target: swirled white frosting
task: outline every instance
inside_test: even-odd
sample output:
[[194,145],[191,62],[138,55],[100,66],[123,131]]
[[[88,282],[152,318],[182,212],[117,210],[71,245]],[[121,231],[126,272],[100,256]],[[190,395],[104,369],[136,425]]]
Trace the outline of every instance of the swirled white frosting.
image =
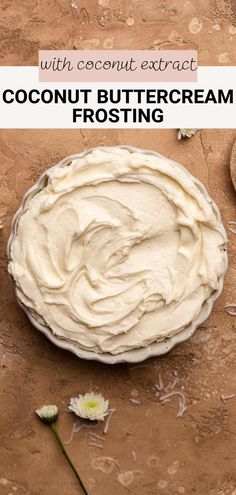
[[181,331],[198,317],[204,303],[219,286],[219,280],[225,270],[225,257],[222,247],[226,240],[224,231],[213,204],[188,172],[177,164],[161,156],[115,148],[97,149],[63,167],[55,167],[49,170],[47,184],[36,194],[27,201],[18,223],[17,232],[12,245],[9,269],[16,283],[18,297],[40,320],[45,322],[57,337],[70,341],[82,348],[100,353],[105,352],[117,354],[130,349],[146,346],[155,341],[160,341]]

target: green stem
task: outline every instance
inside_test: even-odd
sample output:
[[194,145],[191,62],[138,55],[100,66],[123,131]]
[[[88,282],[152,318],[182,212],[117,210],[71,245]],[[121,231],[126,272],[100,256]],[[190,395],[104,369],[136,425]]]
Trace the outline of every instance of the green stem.
[[61,450],[66,459],[68,463],[75,475],[85,495],[88,495],[88,493],[77,471],[67,453],[65,449],[61,439],[57,430],[56,425],[55,423],[54,423],[50,425],[53,432]]

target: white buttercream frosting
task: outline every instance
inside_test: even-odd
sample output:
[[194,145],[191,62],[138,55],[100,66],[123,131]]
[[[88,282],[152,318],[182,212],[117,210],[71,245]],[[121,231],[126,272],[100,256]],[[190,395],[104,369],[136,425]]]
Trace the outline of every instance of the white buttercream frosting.
[[16,235],[11,248],[11,259],[9,270],[16,282],[18,299],[40,320],[44,322],[58,338],[65,339],[84,349],[100,353],[106,352],[117,354],[134,348],[145,347],[154,341],[161,341],[179,332],[197,319],[204,303],[219,286],[219,281],[225,270],[225,255],[223,248],[226,238],[214,205],[191,175],[182,167],[166,158],[147,153],[133,152],[119,148],[104,149],[100,148],[72,160],[69,165],[54,167],[47,172],[48,179],[44,187],[26,202],[18,223]]

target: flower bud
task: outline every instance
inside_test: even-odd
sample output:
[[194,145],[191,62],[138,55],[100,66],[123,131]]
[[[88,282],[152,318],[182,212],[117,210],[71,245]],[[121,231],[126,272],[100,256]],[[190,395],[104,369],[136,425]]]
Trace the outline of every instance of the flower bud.
[[55,405],[43,405],[41,408],[36,410],[36,413],[44,423],[51,424],[55,423],[57,421],[58,415],[58,407]]

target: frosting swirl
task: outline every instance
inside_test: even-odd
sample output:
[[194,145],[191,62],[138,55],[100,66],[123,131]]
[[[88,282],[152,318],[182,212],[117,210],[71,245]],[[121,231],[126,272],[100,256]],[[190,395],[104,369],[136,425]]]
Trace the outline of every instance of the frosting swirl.
[[197,318],[204,303],[219,286],[219,280],[225,270],[225,256],[222,249],[226,238],[212,201],[204,194],[200,186],[184,168],[166,158],[147,153],[135,152],[120,148],[100,148],[74,159],[64,167],[55,166],[47,172],[47,182],[41,190],[27,201],[18,223],[16,235],[11,247],[11,259],[9,270],[15,280],[19,299],[60,338],[70,341],[84,349],[100,353],[105,352],[117,354],[130,349],[146,346],[153,342],[162,340],[179,332]]

